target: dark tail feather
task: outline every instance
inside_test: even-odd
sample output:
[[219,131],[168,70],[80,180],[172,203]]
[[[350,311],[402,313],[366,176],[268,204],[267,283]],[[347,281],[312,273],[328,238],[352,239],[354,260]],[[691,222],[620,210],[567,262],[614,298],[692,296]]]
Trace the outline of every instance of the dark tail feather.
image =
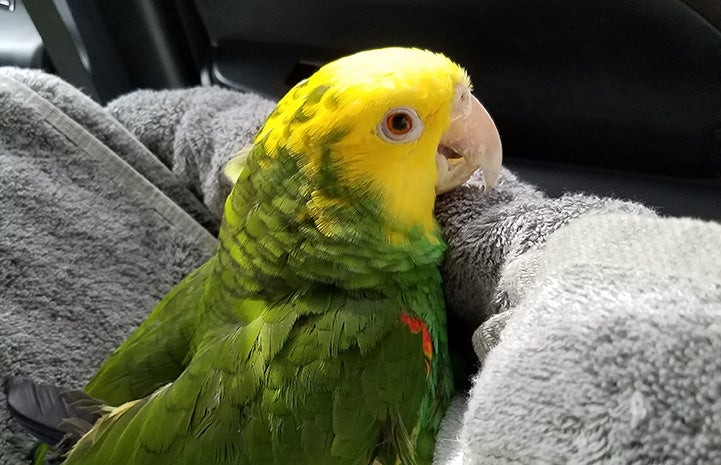
[[70,391],[49,385],[39,384],[28,378],[20,377],[11,377],[6,380],[5,387],[5,392],[8,409],[14,419],[28,432],[45,443],[55,446],[62,442],[66,443],[73,443],[89,430],[101,415],[100,411],[104,404],[80,391]]

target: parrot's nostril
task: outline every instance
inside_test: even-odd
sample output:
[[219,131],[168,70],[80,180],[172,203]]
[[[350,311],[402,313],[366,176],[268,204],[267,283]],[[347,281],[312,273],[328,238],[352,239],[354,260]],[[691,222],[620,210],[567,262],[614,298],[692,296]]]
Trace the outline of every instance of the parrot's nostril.
[[463,158],[462,155],[454,151],[454,150],[447,146],[443,145],[439,145],[437,151],[437,153],[441,154],[443,156],[447,159],[456,159]]

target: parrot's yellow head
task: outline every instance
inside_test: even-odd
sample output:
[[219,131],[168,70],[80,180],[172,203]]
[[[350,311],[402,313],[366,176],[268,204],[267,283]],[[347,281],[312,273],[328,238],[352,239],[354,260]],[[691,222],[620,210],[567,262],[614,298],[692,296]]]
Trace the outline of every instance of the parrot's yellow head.
[[290,154],[297,159],[302,172],[319,181],[310,187],[308,210],[323,230],[323,212],[333,205],[340,206],[351,199],[338,193],[348,189],[366,194],[380,205],[383,214],[394,231],[415,227],[427,232],[436,230],[433,214],[435,196],[465,182],[476,168],[482,166],[487,188],[495,184],[501,161],[501,148],[498,133],[490,117],[471,93],[471,85],[465,70],[444,56],[427,51],[407,48],[386,48],[358,53],[327,64],[308,79],[295,86],[280,102],[254,141],[263,145],[266,158],[257,160],[259,164],[270,163],[280,154]]

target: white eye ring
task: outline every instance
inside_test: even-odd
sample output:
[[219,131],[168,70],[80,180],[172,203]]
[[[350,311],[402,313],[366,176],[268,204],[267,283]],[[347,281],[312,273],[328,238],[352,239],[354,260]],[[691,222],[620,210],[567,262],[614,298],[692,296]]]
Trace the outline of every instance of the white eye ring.
[[387,112],[377,126],[377,132],[380,137],[385,140],[392,143],[404,143],[417,140],[423,132],[423,124],[416,111],[409,107],[396,107]]

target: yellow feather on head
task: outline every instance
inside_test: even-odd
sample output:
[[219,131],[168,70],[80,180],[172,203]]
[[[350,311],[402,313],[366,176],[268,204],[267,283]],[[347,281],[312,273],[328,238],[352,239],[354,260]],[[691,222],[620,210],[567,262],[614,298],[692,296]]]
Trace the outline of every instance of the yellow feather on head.
[[[423,50],[406,48],[386,48],[356,53],[325,65],[307,80],[298,84],[280,101],[256,139],[256,143],[262,141],[269,158],[285,152],[278,149],[283,148],[301,158],[300,165],[311,174],[315,174],[331,161],[341,183],[367,190],[378,198],[389,221],[399,227],[418,227],[429,233],[436,228],[433,216],[437,175],[435,157],[441,136],[450,124],[453,99],[458,85],[471,86],[466,72],[443,55]],[[414,140],[401,142],[389,141],[378,132],[389,111],[396,108],[409,109],[416,113],[422,125],[422,130]],[[323,210],[323,202],[342,202],[342,199],[323,198],[321,193],[313,192],[313,202]]]

